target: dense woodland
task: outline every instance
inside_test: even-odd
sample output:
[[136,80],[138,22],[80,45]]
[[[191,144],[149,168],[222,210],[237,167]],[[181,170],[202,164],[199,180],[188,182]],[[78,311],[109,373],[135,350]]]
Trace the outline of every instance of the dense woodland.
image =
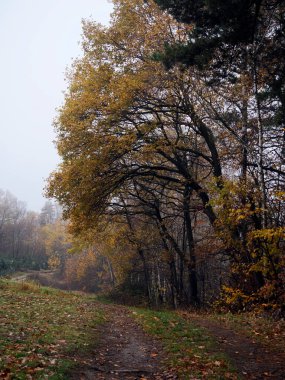
[[[13,224],[0,224],[1,252],[6,252],[10,259],[26,257],[33,263],[38,260],[59,268],[65,278],[90,290],[107,290],[130,296],[145,297],[154,305],[169,304],[175,307],[189,305],[195,307],[215,305],[235,311],[240,310],[264,309],[281,316],[285,311],[285,206],[285,3],[277,0],[232,1],[114,0],[114,11],[108,28],[87,19],[83,24],[82,58],[75,60],[67,76],[69,86],[55,124],[57,135],[57,146],[62,162],[51,176],[46,190],[47,196],[55,198],[62,208],[65,222],[58,219],[43,223],[44,214],[36,215],[23,212],[20,204],[15,203]],[[61,237],[60,250],[53,246],[55,230]],[[30,231],[25,240],[19,239],[23,228]],[[1,203],[6,196],[3,192]]]

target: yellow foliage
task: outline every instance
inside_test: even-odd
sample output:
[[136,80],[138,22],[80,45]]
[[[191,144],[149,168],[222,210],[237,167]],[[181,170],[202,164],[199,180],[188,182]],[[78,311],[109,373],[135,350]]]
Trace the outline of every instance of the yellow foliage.
[[72,243],[72,239],[70,234],[68,234],[67,229],[66,223],[61,220],[57,220],[54,224],[48,224],[41,227],[41,233],[47,255],[49,256],[48,263],[51,268],[57,268],[63,263],[64,257],[67,253]]

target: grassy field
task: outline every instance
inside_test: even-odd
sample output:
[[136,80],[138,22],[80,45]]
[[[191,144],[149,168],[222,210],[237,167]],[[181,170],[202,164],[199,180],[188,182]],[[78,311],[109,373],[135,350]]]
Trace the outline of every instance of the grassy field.
[[0,280],[0,378],[10,379],[67,379],[67,372],[82,361],[85,362],[96,341],[98,334],[96,330],[104,320],[102,313],[94,301],[94,297],[74,293],[70,293],[42,287],[32,283],[24,282],[19,283],[10,281]]

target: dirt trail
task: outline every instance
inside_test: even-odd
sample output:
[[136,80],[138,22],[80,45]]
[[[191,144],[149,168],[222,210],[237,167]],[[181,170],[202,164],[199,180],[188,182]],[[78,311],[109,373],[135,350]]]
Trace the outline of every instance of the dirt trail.
[[161,359],[162,349],[159,343],[145,333],[142,329],[130,316],[126,308],[120,306],[108,305],[104,305],[105,313],[112,318],[106,325],[100,328],[100,333],[101,337],[99,346],[94,353],[93,361],[88,365],[73,373],[71,379],[89,380],[94,379],[124,379],[128,380],[141,379],[149,380],[154,379],[177,379],[175,375],[162,371]]
[[193,322],[199,326],[207,329],[219,344],[219,351],[227,354],[237,369],[240,375],[247,380],[263,380],[268,379],[273,380],[285,380],[285,351],[281,352],[274,352],[268,348],[261,345],[261,344],[250,337],[234,331],[226,327],[221,323],[209,320],[197,315],[194,315],[190,317]]
[[24,282],[24,281],[37,279],[37,276],[47,276],[51,277],[54,273],[56,271],[50,270],[40,270],[42,271],[34,270],[26,270],[25,272],[21,272],[19,273],[13,274],[10,276],[11,280],[18,282]]
[[[86,358],[86,365],[79,367],[69,378],[73,380],[112,379],[121,379],[132,380],[136,379],[157,380],[178,379],[174,374],[163,370],[162,362],[163,356],[163,350],[160,343],[146,334],[130,315],[128,309],[122,306],[112,305],[104,305],[100,303],[100,307],[108,315],[109,322],[99,328],[100,343],[93,353],[92,358]],[[201,315],[187,313],[185,317],[201,327],[206,328],[219,344],[217,350],[226,353],[237,369],[241,377],[247,380],[262,380],[266,379],[285,380],[285,352],[274,352],[253,339],[241,333],[227,327],[221,322],[211,320]],[[61,280],[56,277],[54,271],[31,271],[14,278],[14,280],[21,281],[28,279],[34,279],[43,285],[52,286],[57,288],[66,289],[67,285]]]

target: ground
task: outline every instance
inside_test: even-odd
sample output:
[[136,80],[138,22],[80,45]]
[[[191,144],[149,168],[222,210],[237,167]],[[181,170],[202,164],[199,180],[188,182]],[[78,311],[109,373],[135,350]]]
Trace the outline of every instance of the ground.
[[72,379],[143,379],[175,379],[175,375],[169,375],[162,370],[161,364],[162,350],[161,343],[156,340],[145,333],[141,327],[134,321],[129,312],[125,307],[112,305],[101,305],[104,309],[105,315],[109,315],[108,321],[104,326],[100,327],[100,342],[97,350],[94,351],[94,357],[92,362],[73,373]]
[[[178,375],[172,371],[168,371],[162,364],[165,355],[163,341],[156,340],[145,333],[142,329],[133,319],[128,309],[122,306],[105,305],[104,310],[106,315],[112,316],[108,323],[101,330],[101,336],[100,345],[95,353],[92,365],[82,369],[72,378],[91,379],[177,379]],[[193,324],[207,330],[217,343],[210,349],[216,351],[210,353],[216,355],[218,351],[226,354],[236,369],[237,374],[224,371],[225,376],[230,379],[242,378],[249,379],[272,379],[285,380],[285,357],[284,352],[275,352],[250,337],[226,327],[223,323],[204,318],[196,314],[184,313],[184,318],[190,319]],[[198,378],[212,378],[216,378],[214,372],[202,370]],[[179,378],[190,379],[197,378],[191,375],[191,366],[190,369],[182,372]],[[219,365],[223,361],[214,360],[213,363]]]
[[193,319],[196,324],[207,329],[215,338],[218,344],[218,349],[223,352],[227,353],[240,375],[247,379],[285,379],[285,357],[284,346],[283,348],[283,352],[267,347],[255,339],[240,332],[238,333],[227,327],[222,322],[218,322],[195,315],[191,315],[187,316]]
[[[103,303],[82,293],[51,293],[27,287],[24,282],[31,274],[18,274],[15,279],[19,286],[2,285],[2,320],[0,311],[0,322],[1,330],[8,343],[2,342],[2,347],[4,362],[0,360],[0,379],[69,379],[74,380],[109,379],[183,379],[187,380],[204,379],[270,379],[285,380],[284,321],[273,321],[267,318],[252,316],[216,316],[212,314],[200,314],[187,312],[157,311],[145,309],[128,308],[124,306]],[[38,317],[45,306],[46,310],[44,317],[44,337],[38,334],[35,324],[42,330],[42,320],[36,321],[30,319]],[[51,273],[45,271],[42,275],[43,283],[52,283]],[[57,363],[69,363],[65,370],[61,368],[59,373],[56,368]],[[27,367],[27,362],[31,357],[36,364],[31,368]],[[24,347],[21,336],[29,343],[28,348]],[[19,311],[14,315],[14,310],[19,305],[20,313],[25,317],[20,317]],[[51,304],[53,312],[49,314],[51,306],[45,304],[47,299]],[[51,334],[62,334],[56,336],[56,345]],[[53,375],[40,377],[46,372]],[[71,327],[72,333],[66,334]],[[32,310],[23,310],[23,306]],[[22,329],[26,325],[27,333]],[[45,363],[49,363],[49,367],[45,368]],[[40,346],[35,339],[40,339]],[[51,346],[53,351],[49,352]]]

